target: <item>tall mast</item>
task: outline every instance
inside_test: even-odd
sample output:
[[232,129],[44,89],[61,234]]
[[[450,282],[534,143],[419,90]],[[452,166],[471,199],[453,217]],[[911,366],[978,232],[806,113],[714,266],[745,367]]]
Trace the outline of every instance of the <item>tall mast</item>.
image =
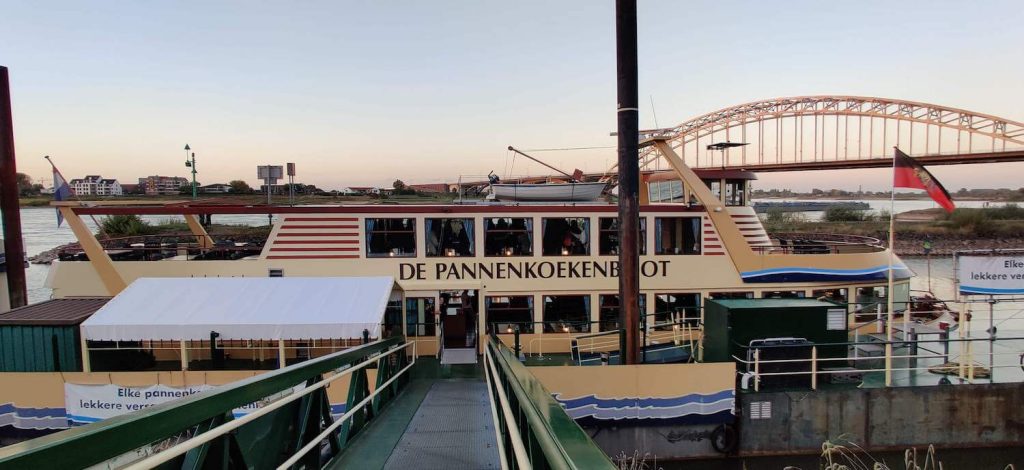
[[638,249],[639,231],[639,173],[638,84],[637,37],[637,13],[636,0],[616,0],[617,85],[617,99],[619,191],[619,278],[620,324],[623,329],[620,335],[621,364],[635,364],[639,362],[640,348],[639,269]]

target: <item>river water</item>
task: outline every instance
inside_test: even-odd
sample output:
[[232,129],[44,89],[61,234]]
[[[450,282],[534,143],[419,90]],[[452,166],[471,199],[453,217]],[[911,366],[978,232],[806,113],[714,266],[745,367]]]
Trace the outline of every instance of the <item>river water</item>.
[[[67,224],[57,227],[54,209],[46,207],[32,207],[21,209],[22,224],[27,253],[31,256],[58,246],[77,241]],[[903,259],[917,275],[912,281],[912,289],[931,290],[940,299],[956,299],[952,257],[936,257],[930,258],[912,257]],[[993,308],[993,322],[1002,330],[1013,330],[1024,331],[1024,302],[999,302]],[[34,303],[50,299],[50,290],[44,286],[49,266],[32,264],[27,273],[29,302]],[[954,308],[973,311],[974,317],[971,327],[972,332],[982,332],[988,328],[989,307],[987,303],[959,304]],[[265,225],[267,221],[266,215],[218,215],[214,222],[220,224],[230,224],[254,226]],[[935,205],[930,201],[897,201],[897,211],[928,208]],[[145,216],[145,220],[154,223],[172,220],[182,221],[182,217],[164,216]],[[868,200],[872,207],[883,206],[887,209],[889,201]],[[984,203],[980,201],[963,201],[960,206],[971,205],[981,207]],[[85,222],[95,231],[95,223],[86,216]]]

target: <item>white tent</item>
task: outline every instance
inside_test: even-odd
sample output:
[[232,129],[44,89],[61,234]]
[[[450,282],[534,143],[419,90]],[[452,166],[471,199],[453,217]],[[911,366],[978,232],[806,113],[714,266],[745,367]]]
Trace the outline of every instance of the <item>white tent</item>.
[[304,277],[261,278],[240,278],[139,278],[82,324],[82,332],[87,340],[198,340],[209,339],[211,331],[216,331],[223,340],[265,339],[270,340],[292,339],[359,338],[365,328],[372,337],[379,337],[383,314],[395,285],[392,277]]

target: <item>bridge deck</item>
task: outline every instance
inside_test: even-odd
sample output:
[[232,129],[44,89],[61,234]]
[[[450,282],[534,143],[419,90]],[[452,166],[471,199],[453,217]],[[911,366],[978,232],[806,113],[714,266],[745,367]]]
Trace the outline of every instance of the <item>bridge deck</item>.
[[362,432],[330,468],[391,469],[498,469],[500,465],[495,433],[485,382],[477,370],[479,366],[462,366],[475,370],[452,374],[450,369],[443,366],[436,368],[431,364],[417,364],[413,378],[406,388],[372,425]]

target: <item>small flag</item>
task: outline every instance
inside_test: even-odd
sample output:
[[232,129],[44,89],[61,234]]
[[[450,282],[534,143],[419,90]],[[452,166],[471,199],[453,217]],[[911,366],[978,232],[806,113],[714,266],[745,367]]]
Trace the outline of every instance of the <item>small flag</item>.
[[921,189],[925,190],[931,198],[948,212],[952,212],[955,208],[954,202],[948,192],[930,172],[912,158],[898,149],[894,149],[894,187]]
[[[53,177],[54,201],[63,201],[68,200],[73,196],[73,192],[68,183],[47,155],[46,158],[51,165],[53,170]],[[58,227],[60,227],[64,219],[59,207],[56,211]]]

